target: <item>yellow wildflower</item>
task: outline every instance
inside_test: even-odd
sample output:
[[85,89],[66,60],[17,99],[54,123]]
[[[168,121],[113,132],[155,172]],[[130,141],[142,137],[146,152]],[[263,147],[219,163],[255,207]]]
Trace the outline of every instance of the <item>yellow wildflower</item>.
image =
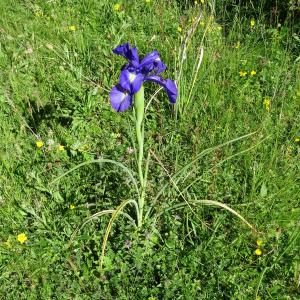
[[255,251],[255,254],[258,256],[262,255],[262,250],[259,248],[258,247]]
[[234,47],[237,49],[241,48],[240,47],[240,42],[238,41]]
[[239,72],[240,77],[245,77],[247,74],[247,72],[242,70]]
[[254,70],[253,69],[250,73],[251,77],[252,76],[256,75],[256,71]]
[[256,242],[257,246],[259,246],[259,247],[263,245],[263,240],[262,239],[258,239]]
[[182,32],[182,28],[179,26],[178,25],[177,30],[180,34]]
[[255,21],[256,20],[252,19],[250,21],[250,26],[253,27],[255,26]]
[[27,237],[26,234],[22,233],[17,236],[17,241],[21,243],[22,244],[26,242],[27,241]]
[[113,11],[120,12],[121,10],[121,4],[117,3],[118,4],[115,4],[113,8],[115,10]]
[[36,146],[39,148],[43,147],[44,144],[43,141],[39,140],[37,141],[36,142]]
[[76,31],[76,29],[77,29],[75,25],[72,25],[68,26],[68,29],[71,31]]
[[263,105],[264,105],[266,110],[269,112],[270,110],[270,106],[271,102],[269,98],[265,98],[263,101]]
[[295,137],[294,141],[296,142],[300,142],[300,137]]
[[195,5],[198,5],[198,1],[196,0],[194,2]]
[[43,16],[43,12],[41,11],[36,11],[35,14],[37,17],[42,17]]
[[64,151],[65,150],[65,146],[61,145],[60,144],[57,148],[58,151]]
[[71,204],[70,204],[69,208],[72,210],[75,209],[75,205]]
[[151,3],[151,0],[145,0],[146,3]]
[[218,25],[220,26],[217,26],[217,30],[221,31],[222,30],[222,26]]

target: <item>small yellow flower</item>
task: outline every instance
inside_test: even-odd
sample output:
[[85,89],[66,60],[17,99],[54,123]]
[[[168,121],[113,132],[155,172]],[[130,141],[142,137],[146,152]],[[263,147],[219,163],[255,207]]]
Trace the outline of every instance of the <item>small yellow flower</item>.
[[222,30],[222,26],[217,26],[217,30],[221,31]]
[[43,147],[44,144],[43,141],[39,140],[37,141],[36,142],[36,146],[39,148]]
[[269,98],[265,98],[263,101],[263,104],[265,108],[269,113],[270,109],[271,102]]
[[252,19],[250,21],[250,26],[253,27],[255,26],[255,21],[256,20]]
[[75,205],[71,204],[70,204],[69,208],[72,210],[75,209]]
[[22,244],[26,242],[27,241],[27,237],[26,234],[22,233],[17,236],[17,241],[21,243]]
[[75,25],[72,25],[68,26],[68,29],[71,31],[76,31],[76,29],[77,29]]
[[196,0],[194,2],[195,5],[198,5],[198,1]]
[[65,146],[61,145],[60,144],[57,148],[58,151],[64,151],[65,150]]
[[258,247],[255,251],[255,254],[258,256],[262,255],[262,250],[259,248]]
[[199,22],[200,26],[204,27],[205,26],[205,22],[204,21],[200,21],[200,24]]
[[145,0],[145,2],[149,4],[150,2],[151,4],[151,0]]
[[253,69],[250,73],[251,77],[252,76],[256,75],[256,71],[254,70]]
[[205,0],[200,0],[201,3],[204,4]]
[[240,47],[240,42],[238,41],[234,47],[237,49],[241,48]]
[[263,240],[262,239],[258,239],[256,242],[257,246],[261,247],[263,244]]
[[43,16],[43,12],[41,11],[36,11],[35,14],[37,17],[42,17]]
[[115,10],[113,11],[120,12],[121,10],[121,4],[117,3],[118,4],[115,4],[113,8]]
[[294,141],[296,142],[300,142],[300,137],[295,137]]
[[177,30],[180,34],[182,32],[182,28],[179,26],[178,25]]
[[247,72],[242,70],[239,72],[240,77],[245,77],[247,74]]

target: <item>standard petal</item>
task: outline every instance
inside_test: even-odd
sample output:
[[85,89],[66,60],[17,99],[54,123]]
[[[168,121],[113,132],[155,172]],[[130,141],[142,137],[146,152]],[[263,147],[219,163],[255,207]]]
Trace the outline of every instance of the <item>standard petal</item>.
[[156,72],[158,74],[166,70],[167,67],[166,66],[161,60],[159,56],[158,60],[157,58],[154,63]]
[[131,106],[132,102],[132,97],[129,92],[124,89],[119,83],[118,85],[114,86],[111,91],[110,94],[110,101],[112,108],[118,112],[121,112],[126,110]]
[[114,49],[113,48],[113,53],[120,55],[127,59],[133,66],[137,68],[139,65],[139,58],[136,46],[131,48],[129,43],[125,43],[118,46]]
[[133,64],[133,66],[137,68],[139,65],[139,57],[138,52],[136,47],[132,47],[130,50],[128,55],[129,55],[131,63]]
[[113,48],[113,53],[116,53],[114,54],[125,56],[125,53],[127,53],[129,48],[130,48],[130,47],[129,43],[125,43],[123,44],[122,44],[118,46],[114,49]]
[[170,102],[174,104],[176,101],[178,93],[177,87],[174,81],[169,79],[165,79],[159,76],[155,75],[150,75],[145,78],[144,81],[151,81],[157,83],[163,87],[166,91],[168,95]]
[[122,87],[123,88],[129,91],[130,91],[131,94],[134,94],[138,92],[141,87],[143,80],[143,76],[141,73],[137,73],[131,72],[127,69],[125,69],[121,71],[120,80],[120,84]]
[[155,50],[145,56],[142,60],[140,66],[142,67],[150,63],[153,63],[158,57],[159,59],[159,54],[157,50]]
[[161,61],[159,54],[155,49],[154,51],[145,56],[140,65],[141,72],[145,75],[147,75],[150,73],[157,75],[158,74],[162,72],[166,69],[166,65]]

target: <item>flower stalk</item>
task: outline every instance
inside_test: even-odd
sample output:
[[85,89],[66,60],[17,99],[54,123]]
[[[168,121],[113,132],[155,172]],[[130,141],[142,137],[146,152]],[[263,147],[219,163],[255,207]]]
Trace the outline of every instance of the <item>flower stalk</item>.
[[143,122],[144,116],[144,89],[142,85],[140,89],[135,95],[134,104],[135,111],[136,125],[135,123],[136,130],[136,134],[138,145],[138,169],[139,177],[141,186],[144,180],[143,177],[142,165],[143,163],[144,138],[144,126]]
[[143,217],[143,211],[145,199],[146,179],[146,171],[144,177],[143,169],[144,147],[144,108],[145,104],[144,97],[144,89],[143,84],[139,91],[135,94],[134,99],[134,104],[136,123],[135,125],[136,129],[136,134],[138,146],[138,171],[140,182],[141,189],[140,192],[138,204],[139,204],[138,227],[142,227]]

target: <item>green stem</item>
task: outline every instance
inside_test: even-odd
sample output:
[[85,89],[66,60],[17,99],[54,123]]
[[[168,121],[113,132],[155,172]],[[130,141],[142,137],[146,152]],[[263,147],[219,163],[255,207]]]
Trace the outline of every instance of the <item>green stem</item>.
[[143,214],[145,198],[145,194],[147,182],[147,177],[149,165],[150,157],[150,152],[148,152],[148,154],[145,167],[144,180],[142,184],[140,197],[139,200],[139,206],[138,223],[138,227],[140,227],[142,226],[143,218]]
[[145,187],[146,183],[144,179],[143,168],[143,159],[144,153],[143,155],[144,147],[144,122],[143,124],[144,118],[144,89],[143,84],[140,89],[135,95],[134,104],[136,119],[136,134],[138,145],[138,170],[141,187],[141,190],[139,200],[139,208],[138,223],[138,227],[141,227],[143,219],[143,212],[145,193]]

